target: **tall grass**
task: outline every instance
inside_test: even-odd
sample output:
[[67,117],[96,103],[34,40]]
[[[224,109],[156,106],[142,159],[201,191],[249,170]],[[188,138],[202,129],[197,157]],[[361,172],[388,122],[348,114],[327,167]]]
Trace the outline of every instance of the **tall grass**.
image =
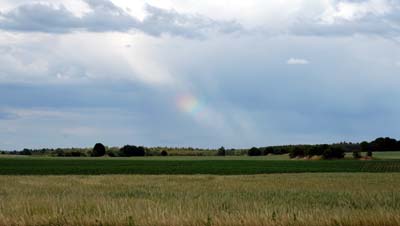
[[211,225],[221,226],[232,225],[260,226],[265,225],[277,226],[286,225],[367,225],[371,226],[392,225],[400,225],[400,174],[364,173],[315,173],[313,174],[284,174],[241,176],[205,176],[201,175],[187,176],[174,175],[170,176],[118,175],[96,176],[0,176],[0,225],[32,226],[47,225],[140,225],[146,226]]

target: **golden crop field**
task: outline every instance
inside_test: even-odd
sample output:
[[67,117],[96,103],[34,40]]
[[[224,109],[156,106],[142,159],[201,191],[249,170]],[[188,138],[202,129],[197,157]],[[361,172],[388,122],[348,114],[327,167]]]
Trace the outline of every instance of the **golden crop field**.
[[358,225],[380,226],[400,225],[400,173],[308,173],[306,174],[283,174],[231,176],[192,175],[188,176],[170,175],[115,175],[93,176],[0,176],[0,225],[32,226],[59,225],[112,225],[161,226],[194,225],[205,226],[246,225],[250,226],[267,225],[275,226],[292,225]]

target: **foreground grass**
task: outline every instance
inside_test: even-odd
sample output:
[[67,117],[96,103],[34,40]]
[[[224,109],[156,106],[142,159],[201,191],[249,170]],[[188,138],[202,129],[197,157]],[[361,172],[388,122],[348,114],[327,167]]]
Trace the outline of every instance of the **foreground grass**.
[[112,174],[207,174],[230,175],[253,174],[280,173],[326,172],[400,172],[400,160],[377,160],[371,161],[349,160],[330,160],[322,161],[300,160],[277,160],[273,161],[249,160],[226,160],[222,161],[214,160],[155,160],[149,161],[126,159],[111,160],[94,158],[90,159],[37,158],[0,158],[0,175],[89,175]]
[[65,225],[99,225],[176,226],[180,225],[195,226],[214,226],[236,225],[255,226],[268,225],[272,226],[295,225],[302,226],[311,225],[341,225],[356,226],[367,225],[371,226],[400,225],[400,186],[400,173],[333,173],[329,174],[316,173],[312,174],[280,174],[241,176],[220,176],[198,175],[193,176],[175,175],[113,175],[91,176],[0,176],[0,225],[30,226]]

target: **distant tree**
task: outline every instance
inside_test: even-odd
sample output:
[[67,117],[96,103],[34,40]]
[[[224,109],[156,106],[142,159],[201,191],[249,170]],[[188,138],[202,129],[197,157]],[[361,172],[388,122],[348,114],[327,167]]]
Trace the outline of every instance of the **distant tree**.
[[126,145],[120,149],[120,155],[123,156],[127,157],[136,156],[145,156],[145,151],[144,147],[139,147],[132,145]]
[[261,154],[261,150],[259,148],[253,147],[252,148],[248,150],[248,156],[260,156]]
[[223,146],[219,148],[217,154],[219,156],[225,156],[226,154],[225,148]]
[[164,150],[162,151],[161,152],[161,156],[168,156],[168,152]]
[[4,155],[7,153],[5,151],[1,151],[1,154]]
[[361,156],[360,151],[353,151],[353,157],[354,159],[358,159],[362,157]]
[[364,151],[365,152],[369,150],[370,146],[370,144],[366,141],[364,141],[360,143],[360,147],[361,151]]
[[343,148],[341,147],[336,147],[332,146],[330,147],[324,151],[323,155],[324,159],[331,159],[335,158],[340,159],[344,158],[345,154],[345,152]]
[[100,143],[96,143],[92,151],[92,154],[91,155],[95,157],[97,157],[104,156],[106,152],[106,149],[104,145]]
[[305,152],[306,148],[299,146],[298,146],[294,147],[294,148],[290,150],[289,155],[290,158],[300,157],[304,157],[305,156]]
[[24,149],[18,153],[21,155],[32,155],[32,150],[28,149]]
[[364,150],[366,151],[370,150],[371,151],[398,151],[400,150],[400,146],[398,141],[395,139],[387,137],[383,138],[384,137],[380,137],[369,143],[369,147],[368,150]]
[[145,154],[145,148],[143,146],[139,146],[138,149],[137,153],[138,151],[138,156],[145,156],[146,152]]
[[85,156],[84,153],[83,153],[79,151],[72,151],[70,152],[72,157],[76,157]]
[[274,154],[274,148],[272,147],[266,147],[263,152],[263,155]]
[[115,157],[118,155],[114,152],[116,151],[111,150],[107,150],[106,154],[110,157]]
[[367,155],[368,157],[372,157],[373,156],[373,152],[369,150],[368,152],[367,150]]

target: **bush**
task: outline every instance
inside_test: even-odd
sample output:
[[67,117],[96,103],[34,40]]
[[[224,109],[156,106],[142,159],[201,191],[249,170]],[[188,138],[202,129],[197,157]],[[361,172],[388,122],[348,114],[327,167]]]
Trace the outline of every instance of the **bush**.
[[161,156],[168,156],[168,152],[164,150],[162,151],[161,152]]
[[261,154],[261,150],[255,147],[252,147],[252,148],[248,150],[248,156],[260,156]]
[[28,149],[24,149],[18,154],[23,155],[32,155],[32,151]]
[[325,145],[327,144],[323,145],[314,145],[306,150],[305,155],[310,156],[319,156],[323,155],[324,151],[329,148],[329,145]]
[[361,156],[360,151],[353,151],[353,157],[354,159],[358,159],[362,157]]
[[304,157],[305,155],[305,148],[298,146],[294,147],[289,153],[289,157],[291,158],[300,157]]
[[222,147],[218,149],[217,155],[220,156],[225,156],[226,154],[225,148],[223,147]]
[[340,147],[332,147],[332,146],[330,147],[324,151],[323,155],[324,159],[331,159],[335,158],[340,159],[344,158],[345,154],[344,149]]
[[372,151],[368,151],[367,154],[368,157],[372,157],[373,155]]
[[76,157],[85,156],[85,154],[79,151],[71,151],[70,153],[72,157]]
[[104,145],[100,143],[96,143],[92,151],[91,156],[97,157],[104,156],[106,152],[106,149]]
[[109,150],[108,149],[107,154],[109,157],[117,157],[117,153],[116,155],[115,151]]
[[272,147],[266,147],[263,152],[263,155],[273,154],[274,152],[274,148]]
[[144,147],[139,147],[132,145],[126,145],[120,149],[120,156],[130,157],[133,156],[145,156],[145,151]]

